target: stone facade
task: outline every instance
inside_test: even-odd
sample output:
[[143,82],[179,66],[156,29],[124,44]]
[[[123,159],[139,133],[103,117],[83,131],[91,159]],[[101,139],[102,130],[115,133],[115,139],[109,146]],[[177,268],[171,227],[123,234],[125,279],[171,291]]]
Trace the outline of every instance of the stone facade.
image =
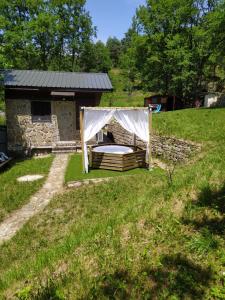
[[[175,162],[187,161],[187,160],[193,152],[200,150],[200,146],[190,142],[175,138],[163,136],[153,135],[151,140],[152,146],[153,155]],[[117,122],[113,121],[111,124],[107,125],[107,129],[113,137],[115,143],[120,144],[128,144],[133,145],[134,140],[133,135],[121,127]],[[136,141],[136,145],[142,148],[146,149],[146,143],[141,140],[137,136]]]
[[31,107],[31,100],[18,99],[14,100],[6,100],[7,135],[8,137],[8,150],[19,152],[31,148],[52,148],[54,144],[65,139],[71,140],[76,137],[77,133],[76,128],[76,114],[75,103],[72,101],[51,101],[51,121],[47,122],[32,122]]

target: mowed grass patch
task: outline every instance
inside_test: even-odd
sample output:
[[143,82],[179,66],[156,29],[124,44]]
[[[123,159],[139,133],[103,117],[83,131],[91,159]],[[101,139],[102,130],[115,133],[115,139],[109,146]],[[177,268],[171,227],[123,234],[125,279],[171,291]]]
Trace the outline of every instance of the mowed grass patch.
[[[177,166],[171,178],[164,171],[157,169],[146,174],[113,178],[111,182],[95,186],[84,187],[63,194],[55,198],[45,210],[27,223],[19,233],[10,241],[0,247],[0,299],[41,299],[223,299],[225,295],[224,284],[225,258],[225,241],[224,237],[225,219],[224,212],[225,170],[225,143],[219,139],[213,140],[215,135],[210,133],[211,118],[215,117],[213,109],[208,122],[193,135],[193,140],[200,141],[201,131],[210,132],[206,142],[202,141],[203,147],[201,156],[185,165]],[[186,122],[179,124],[187,134],[189,124],[187,116]],[[224,130],[225,123],[219,117],[218,130]],[[171,134],[180,136],[180,129],[175,126]],[[167,113],[163,113],[163,119],[166,123]]]
[[[4,170],[0,174],[0,222],[10,213],[14,210],[17,209],[27,202],[31,195],[37,191],[42,185],[50,168],[52,161],[53,157],[52,156],[45,158],[19,160],[12,162],[12,166],[10,166]],[[44,178],[37,181],[31,182],[18,182],[17,179],[19,177],[34,174],[38,174],[45,175]]]
[[113,91],[115,92],[109,94],[105,93],[102,97],[101,101],[100,106],[105,107],[143,107],[144,105],[144,98],[150,95],[141,91],[133,91],[131,94],[125,91]]
[[221,144],[225,142],[225,136],[224,132],[225,128],[225,108],[217,108],[213,109],[203,108],[198,109],[189,109],[167,112],[166,113],[162,112],[158,114],[153,114],[153,127],[155,132],[159,134],[164,135],[171,136],[171,135],[185,139],[191,140],[197,142],[217,142]]
[[[0,289],[4,295],[3,291],[13,285],[17,289],[23,286],[25,277],[31,286],[40,284],[39,279],[43,276],[44,281],[48,276],[49,272],[58,273],[59,269],[63,268],[74,270],[78,275],[81,264],[85,263],[84,267],[88,269],[88,263],[92,264],[90,256],[85,261],[85,257],[91,255],[102,257],[102,263],[104,263],[104,255],[110,245],[114,244],[113,249],[117,251],[122,248],[117,248],[121,232],[125,235],[121,242],[126,244],[127,240],[126,233],[126,223],[129,222],[131,226],[133,221],[138,222],[140,213],[147,213],[156,203],[156,206],[161,205],[160,194],[156,197],[158,193],[157,188],[163,185],[165,181],[159,180],[161,176],[161,170],[156,170],[154,177],[151,172],[142,177],[141,181],[134,177],[127,177],[115,178],[111,183],[75,190],[58,197],[50,205],[43,214],[36,217],[32,220],[9,242],[2,246],[0,253]],[[84,293],[83,287],[80,286],[78,291],[74,293],[78,296],[80,292]],[[113,239],[113,231],[118,232]],[[128,188],[133,192],[127,193]],[[72,297],[75,296],[72,292]]]
[[78,154],[71,155],[66,172],[65,177],[65,182],[75,181],[89,179],[98,178],[113,177],[129,175],[133,175],[137,174],[144,175],[148,173],[149,171],[145,168],[137,168],[135,169],[122,172],[109,170],[97,169],[91,169],[90,168],[89,173],[83,173],[82,168],[82,158],[81,154],[77,153]]
[[[165,175],[161,170],[142,176],[138,176],[114,178],[111,182],[102,185],[83,188],[69,192],[54,199],[44,213],[34,218],[9,242],[2,246],[0,257],[0,289],[3,297],[8,297],[13,294],[21,295],[26,294],[27,299],[49,299],[60,295],[66,299],[87,299],[92,298],[101,299],[113,297],[124,298],[152,297],[166,299],[172,297],[176,298],[201,299],[210,298],[215,293],[222,293],[221,278],[224,255],[224,242],[222,229],[218,232],[212,230],[208,225],[208,221],[213,219],[215,228],[221,222],[222,214],[202,200],[202,192],[207,184],[211,186],[210,180],[217,177],[217,173],[206,172],[206,166],[203,161],[199,161],[192,169],[190,165],[176,171],[173,178],[173,183],[169,184]],[[225,176],[223,159],[218,159],[215,166],[220,175]],[[207,163],[211,161],[213,151],[209,156]],[[213,201],[213,191],[209,197]],[[202,220],[199,215],[205,215]],[[218,193],[221,193],[218,185]]]
[[117,107],[143,107],[144,105],[144,99],[145,97],[151,95],[141,90],[135,90],[131,93],[127,91],[127,80],[125,76],[123,75],[122,70],[114,68],[114,69],[110,70],[109,74],[114,90],[112,93],[104,93],[101,99],[101,101],[100,106],[107,107],[112,107],[110,106]]

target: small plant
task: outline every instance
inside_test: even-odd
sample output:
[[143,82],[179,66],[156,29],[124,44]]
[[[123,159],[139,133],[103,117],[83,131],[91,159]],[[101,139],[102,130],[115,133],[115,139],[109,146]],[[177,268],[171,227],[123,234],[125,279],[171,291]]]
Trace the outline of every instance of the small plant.
[[169,187],[173,185],[174,172],[175,172],[176,167],[176,163],[173,164],[168,166],[167,167],[166,172],[167,178],[167,182]]
[[224,300],[225,298],[225,286],[221,286],[223,287],[213,287],[210,292],[210,293],[212,297],[212,299],[219,299],[223,300],[222,299]]
[[218,243],[215,239],[211,232],[207,229],[205,228],[199,233],[194,236],[189,242],[189,247],[191,251],[195,251],[198,255],[206,255],[210,250],[215,249],[218,247]]
[[15,296],[18,298],[16,299],[23,300],[28,300],[30,299],[31,291],[32,287],[30,286],[28,286],[24,288],[17,292]]

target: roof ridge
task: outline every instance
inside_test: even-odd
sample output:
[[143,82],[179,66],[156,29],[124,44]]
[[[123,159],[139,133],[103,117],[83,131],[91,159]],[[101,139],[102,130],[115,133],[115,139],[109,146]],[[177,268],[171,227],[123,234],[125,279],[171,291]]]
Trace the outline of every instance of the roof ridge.
[[69,74],[73,73],[78,74],[85,74],[92,75],[90,74],[99,75],[108,75],[108,73],[104,72],[79,72],[65,71],[61,71],[55,70],[57,71],[49,70],[39,70],[35,69],[29,70],[25,69],[27,70],[19,69],[4,69],[0,70],[1,71],[13,71],[26,72],[30,72],[30,71],[34,72],[38,72],[55,73],[62,73]]
[[53,71],[29,70],[24,70],[8,69],[3,72],[4,77],[4,85],[18,87],[18,86],[25,87],[37,87],[62,88],[68,88],[79,89],[96,90],[109,91],[113,90],[111,82],[107,73],[99,73],[77,72]]

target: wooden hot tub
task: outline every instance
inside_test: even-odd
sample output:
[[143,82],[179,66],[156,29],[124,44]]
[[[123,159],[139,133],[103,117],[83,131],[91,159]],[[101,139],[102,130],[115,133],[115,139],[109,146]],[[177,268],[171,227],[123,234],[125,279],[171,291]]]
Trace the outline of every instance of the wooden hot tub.
[[97,169],[104,169],[120,171],[124,171],[140,167],[146,167],[145,159],[147,151],[135,146],[124,145],[112,144],[106,144],[108,145],[95,146],[91,147],[90,156],[91,167]]

